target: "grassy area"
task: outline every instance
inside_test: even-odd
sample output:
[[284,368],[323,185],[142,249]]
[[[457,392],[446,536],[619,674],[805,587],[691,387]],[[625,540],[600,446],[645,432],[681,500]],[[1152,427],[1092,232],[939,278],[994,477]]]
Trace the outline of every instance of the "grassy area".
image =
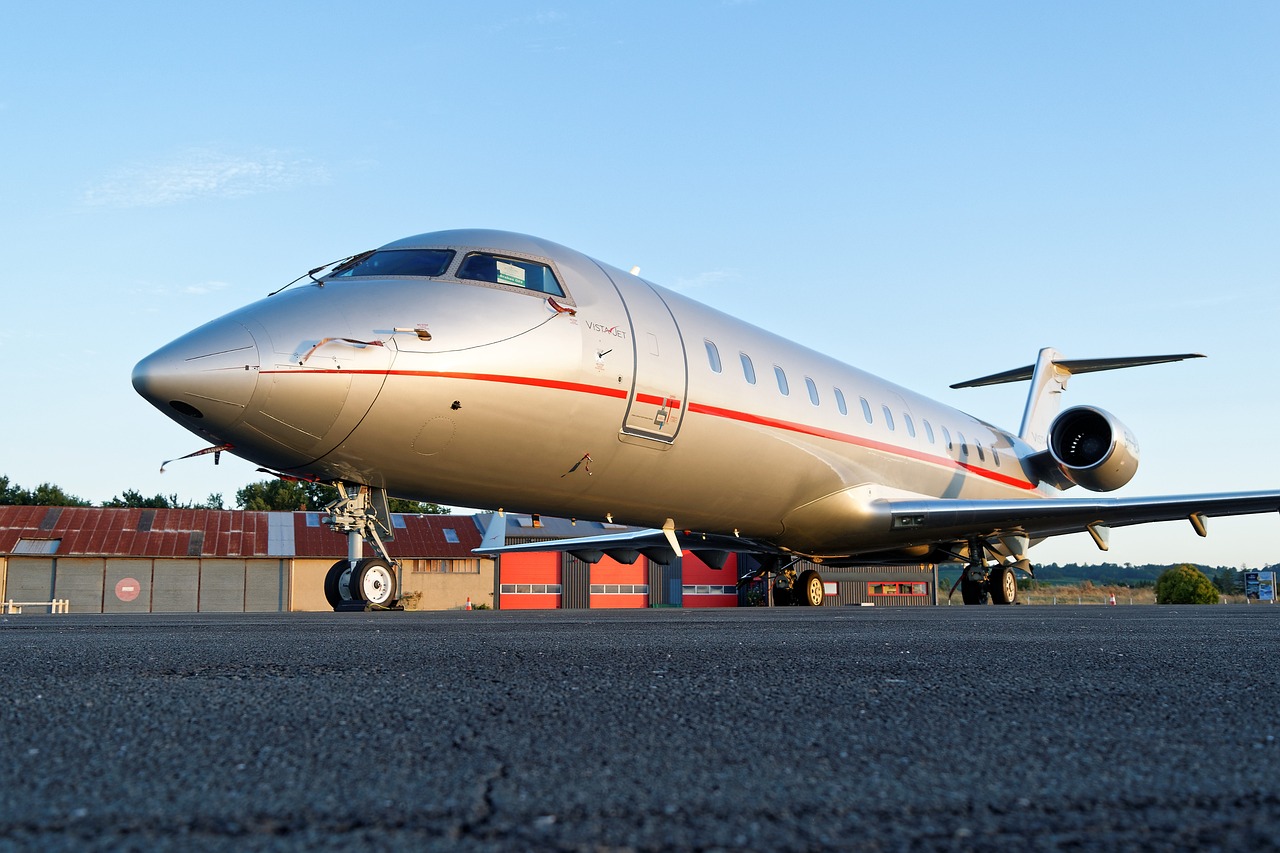
[[[1042,585],[1032,590],[1019,590],[1017,603],[1027,605],[1081,605],[1110,606],[1111,598],[1114,594],[1116,606],[1145,605],[1156,605],[1155,589],[1150,587],[1134,588],[1123,586],[1085,584],[1064,584]],[[1221,604],[1246,604],[1245,597],[1241,595],[1221,595]]]

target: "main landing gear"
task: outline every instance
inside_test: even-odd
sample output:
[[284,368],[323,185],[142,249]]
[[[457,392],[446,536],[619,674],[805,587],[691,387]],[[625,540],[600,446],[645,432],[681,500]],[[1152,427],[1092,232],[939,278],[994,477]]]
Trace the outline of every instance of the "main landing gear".
[[[339,498],[325,508],[329,511],[329,526],[337,532],[345,533],[348,538],[348,558],[334,563],[327,571],[324,582],[325,598],[334,610],[374,610],[399,609],[398,565],[387,551],[378,529],[390,532],[390,520],[385,491],[373,491],[362,485],[352,495],[344,483],[337,483]],[[380,556],[372,558],[363,558],[363,543],[367,539]]]
[[824,583],[818,571],[811,569],[799,572],[794,568],[799,559],[792,560],[782,567],[776,557],[770,561],[762,559],[762,568],[757,572],[740,579],[739,586],[762,576],[773,576],[772,590],[774,606],[821,606],[825,604],[826,595]]
[[1017,597],[1017,582],[1016,571],[1021,571],[1029,575],[1033,575],[1033,567],[1025,557],[1011,561],[988,564],[986,556],[988,550],[985,544],[976,541],[969,544],[967,565],[957,584],[960,588],[962,600],[965,605],[980,605],[989,602],[1001,605],[1015,604]]

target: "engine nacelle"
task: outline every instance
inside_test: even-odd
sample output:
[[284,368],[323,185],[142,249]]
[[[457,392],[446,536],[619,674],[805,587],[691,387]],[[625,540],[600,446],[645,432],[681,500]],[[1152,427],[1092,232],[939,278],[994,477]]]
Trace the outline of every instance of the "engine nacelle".
[[1056,417],[1049,428],[1048,449],[1062,476],[1072,483],[1092,491],[1102,492],[1115,490],[1127,484],[1136,473],[1139,456],[1138,444],[1130,430],[1111,414],[1099,408],[1088,406],[1078,406],[1064,411]]

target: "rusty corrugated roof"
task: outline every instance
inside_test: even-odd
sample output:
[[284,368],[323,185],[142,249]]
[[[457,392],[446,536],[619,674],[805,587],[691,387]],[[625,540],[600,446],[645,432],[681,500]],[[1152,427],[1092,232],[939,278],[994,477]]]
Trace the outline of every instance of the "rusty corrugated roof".
[[[20,540],[60,540],[54,556],[181,557],[266,557],[270,556],[343,557],[347,552],[346,536],[334,533],[319,522],[324,513],[279,513],[213,510],[0,506],[0,555],[12,554]],[[396,515],[394,541],[387,543],[391,555],[400,557],[433,558],[472,557],[471,550],[480,545],[480,534],[472,516]],[[292,535],[269,536],[272,516],[292,516]]]
[[[386,543],[390,553],[396,557],[443,558],[468,558],[476,556],[470,552],[480,546],[480,533],[472,516],[432,515],[406,515],[394,514],[393,518],[394,540]],[[320,521],[326,513],[295,512],[294,517],[294,545],[297,556],[330,556],[341,557],[346,555],[346,536],[332,531]],[[459,542],[449,542],[445,530],[452,530]]]

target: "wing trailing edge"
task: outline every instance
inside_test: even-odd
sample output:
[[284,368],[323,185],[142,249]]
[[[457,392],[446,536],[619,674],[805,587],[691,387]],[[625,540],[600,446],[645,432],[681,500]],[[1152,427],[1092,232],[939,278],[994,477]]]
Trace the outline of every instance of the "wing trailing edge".
[[939,544],[947,540],[1025,538],[1033,541],[1074,533],[1088,532],[1102,551],[1107,549],[1110,528],[1165,521],[1188,521],[1199,536],[1207,535],[1207,518],[1280,512],[1280,491],[1255,492],[1182,495],[1155,497],[993,501],[942,499],[883,499],[875,502],[889,529],[902,532],[901,540],[911,540],[911,544]]
[[[992,544],[1004,553],[1022,558],[1029,546],[1049,537],[1087,532],[1101,550],[1107,550],[1111,528],[1166,521],[1187,521],[1197,535],[1207,536],[1208,518],[1280,512],[1280,490],[1125,498],[981,500],[913,498],[880,498],[868,502],[856,524],[866,532],[866,548],[853,548],[842,554],[806,555],[833,565],[896,562],[915,549],[918,556],[927,552],[941,562],[953,546],[977,539]],[[730,552],[797,557],[803,555],[769,541],[732,535],[679,530],[670,525],[663,528],[638,529],[609,534],[563,539],[551,539],[508,545],[489,535],[474,553],[486,555],[551,551],[571,553],[592,564],[607,555],[624,563],[633,563],[641,554],[665,566],[680,552],[691,552],[711,564]]]

